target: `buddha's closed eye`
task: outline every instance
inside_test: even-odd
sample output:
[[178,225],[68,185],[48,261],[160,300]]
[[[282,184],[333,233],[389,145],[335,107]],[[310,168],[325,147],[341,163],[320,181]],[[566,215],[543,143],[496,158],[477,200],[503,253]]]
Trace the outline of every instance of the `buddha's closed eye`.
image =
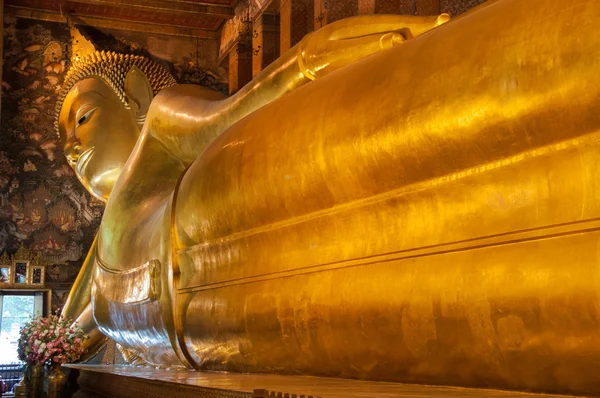
[[93,108],[86,111],[86,112],[77,119],[76,127],[78,127],[86,123],[90,119],[92,115],[96,110],[98,108]]

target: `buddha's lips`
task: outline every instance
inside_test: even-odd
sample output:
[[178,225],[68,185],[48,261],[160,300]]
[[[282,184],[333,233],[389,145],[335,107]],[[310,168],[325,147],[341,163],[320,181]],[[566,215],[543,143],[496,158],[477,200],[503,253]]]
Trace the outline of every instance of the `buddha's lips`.
[[80,155],[77,161],[76,170],[78,175],[82,176],[84,175],[84,171],[92,156],[95,147],[91,147]]

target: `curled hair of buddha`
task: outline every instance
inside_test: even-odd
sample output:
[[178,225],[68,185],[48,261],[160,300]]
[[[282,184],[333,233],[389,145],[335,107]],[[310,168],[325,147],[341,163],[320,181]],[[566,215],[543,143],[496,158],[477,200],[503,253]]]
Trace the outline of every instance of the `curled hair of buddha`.
[[125,79],[131,68],[136,67],[145,74],[155,95],[162,89],[176,84],[174,77],[163,67],[157,63],[143,56],[101,51],[95,51],[73,59],[58,97],[55,113],[55,125],[57,133],[59,133],[58,120],[63,103],[68,93],[77,82],[90,77],[98,77],[111,87],[126,107],[130,108],[125,91]]

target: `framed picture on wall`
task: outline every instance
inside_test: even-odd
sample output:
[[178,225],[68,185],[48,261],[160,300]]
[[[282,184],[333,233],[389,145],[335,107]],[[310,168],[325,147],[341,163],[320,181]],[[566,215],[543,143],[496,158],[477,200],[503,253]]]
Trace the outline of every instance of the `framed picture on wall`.
[[0,265],[0,287],[4,287],[12,284],[13,269],[13,265]]
[[45,272],[45,267],[43,266],[31,266],[30,273],[30,285],[35,286],[43,286],[44,284]]
[[13,260],[14,270],[14,285],[18,285],[20,284],[27,285],[29,278],[29,261],[23,260]]

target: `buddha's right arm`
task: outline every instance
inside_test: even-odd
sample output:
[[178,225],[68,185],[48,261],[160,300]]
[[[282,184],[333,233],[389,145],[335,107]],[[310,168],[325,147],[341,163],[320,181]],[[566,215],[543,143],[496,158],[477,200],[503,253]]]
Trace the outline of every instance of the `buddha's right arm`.
[[310,81],[371,55],[399,44],[412,37],[420,35],[449,20],[447,13],[439,16],[425,17],[390,15],[374,15],[351,18],[335,22],[306,36],[295,46],[266,68],[236,94],[228,98],[200,86],[178,85],[161,91],[154,100],[148,114],[147,125],[151,133],[176,157],[190,165],[216,137],[242,118]]
[[99,330],[94,320],[92,313],[91,296],[94,268],[97,250],[98,234],[96,236],[74,284],[71,290],[68,298],[62,310],[61,315],[64,318],[72,319],[88,334],[89,338],[83,343],[87,351],[80,360],[85,361],[93,356],[102,349],[106,342],[106,338]]
[[85,259],[62,310],[60,315],[64,318],[69,318],[75,320],[84,312],[91,302],[91,292],[95,260],[97,251],[98,235],[97,233],[96,236]]

